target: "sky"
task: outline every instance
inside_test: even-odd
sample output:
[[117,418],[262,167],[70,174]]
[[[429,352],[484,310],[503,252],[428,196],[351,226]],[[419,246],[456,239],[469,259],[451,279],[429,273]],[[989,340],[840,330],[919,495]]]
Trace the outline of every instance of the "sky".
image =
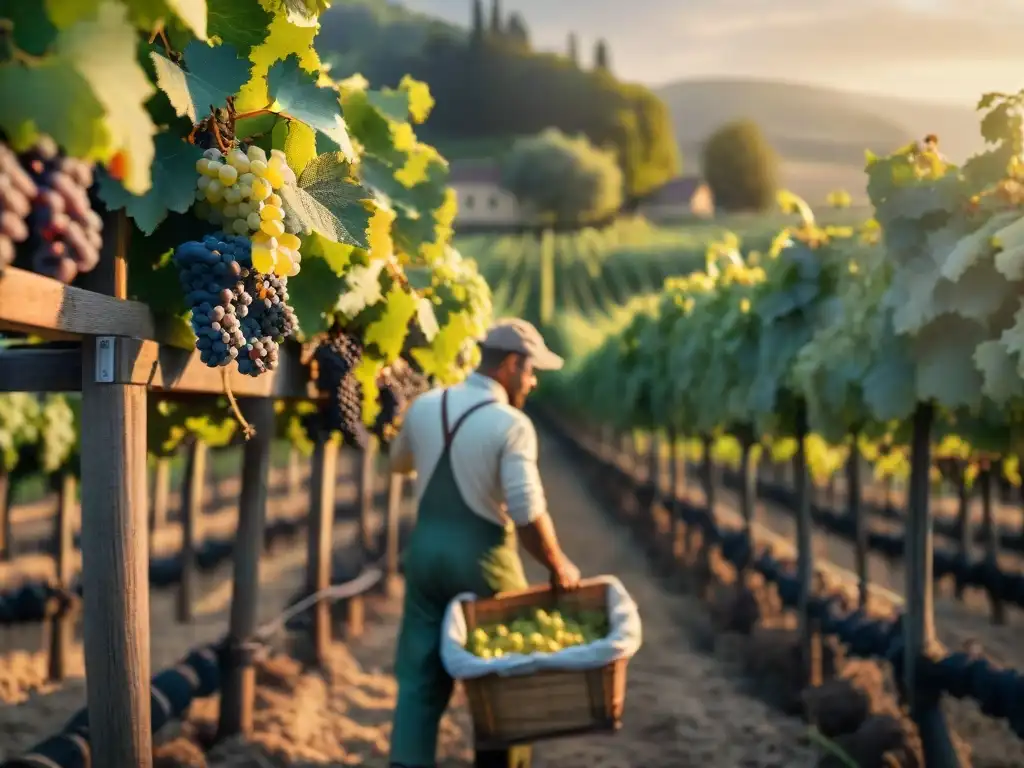
[[[680,79],[722,76],[768,78],[830,86],[849,90],[973,107],[981,93],[988,91],[1017,91],[1024,88],[1024,0],[501,0],[504,12],[519,11],[525,18],[536,48],[564,51],[569,31],[577,32],[584,61],[590,57],[595,39],[608,39],[614,72],[628,80],[656,85]],[[466,26],[470,16],[470,0],[399,0],[404,6]]]

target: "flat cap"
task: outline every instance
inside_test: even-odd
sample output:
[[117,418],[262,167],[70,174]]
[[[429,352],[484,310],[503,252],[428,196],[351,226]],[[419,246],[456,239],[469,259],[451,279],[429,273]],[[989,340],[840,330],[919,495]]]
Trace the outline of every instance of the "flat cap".
[[514,318],[501,320],[494,324],[480,343],[482,347],[521,354],[529,358],[536,370],[548,371],[561,370],[565,360],[548,349],[540,332],[530,323],[524,320]]

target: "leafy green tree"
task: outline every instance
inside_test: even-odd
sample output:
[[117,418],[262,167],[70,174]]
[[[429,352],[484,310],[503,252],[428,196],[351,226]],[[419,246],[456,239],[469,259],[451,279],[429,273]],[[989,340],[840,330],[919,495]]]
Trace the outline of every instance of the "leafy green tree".
[[610,54],[607,42],[602,38],[596,43],[595,50],[595,68],[602,71],[611,72],[611,67]]
[[615,213],[623,203],[623,175],[613,152],[597,148],[584,136],[569,137],[557,129],[550,128],[535,136],[518,139],[507,154],[502,171],[502,183],[529,213],[538,214],[545,223],[554,225],[574,224],[596,221]]
[[716,206],[728,211],[764,211],[773,205],[777,187],[778,161],[775,153],[756,124],[748,120],[740,120],[721,126],[706,142],[703,151],[702,166],[704,176],[715,197]]
[[567,45],[567,57],[574,65],[579,66],[579,59],[578,38],[575,32],[569,34]]
[[520,13],[516,12],[512,12],[508,18],[505,35],[508,42],[526,49],[530,48],[530,37],[528,28],[524,19]]

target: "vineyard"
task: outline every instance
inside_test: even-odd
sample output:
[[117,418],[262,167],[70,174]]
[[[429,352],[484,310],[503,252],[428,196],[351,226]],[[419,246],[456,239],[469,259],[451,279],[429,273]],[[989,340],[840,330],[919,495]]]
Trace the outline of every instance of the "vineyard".
[[[29,4],[5,9],[0,83],[2,148],[0,152],[0,393],[0,441],[0,549],[5,557],[0,622],[47,626],[48,679],[64,679],[78,620],[83,637],[87,708],[31,752],[49,765],[153,765],[153,731],[184,713],[194,699],[221,692],[216,740],[251,731],[256,657],[265,637],[258,623],[262,550],[309,527],[309,564],[296,617],[312,611],[314,646],[322,660],[330,641],[329,600],[345,599],[355,612],[360,593],[397,575],[399,481],[390,483],[385,546],[372,538],[369,513],[376,452],[386,453],[405,402],[428,386],[456,382],[473,366],[475,343],[491,319],[488,286],[450,245],[455,208],[445,160],[414,133],[434,105],[427,86],[407,78],[395,89],[374,90],[359,76],[335,81],[314,52],[321,2],[194,3],[181,7],[100,0],[61,8]],[[191,623],[200,578],[223,563],[232,565],[229,626],[151,681],[150,588],[177,585],[177,621]],[[341,573],[331,573],[336,470],[342,446],[363,456],[356,548]],[[273,441],[282,438],[311,458],[310,500],[305,509],[267,517]],[[236,510],[201,516],[204,479],[212,452],[241,445]],[[57,517],[45,534],[26,532],[12,500],[47,492]],[[184,458],[177,531],[166,529],[172,456]],[[21,697],[41,681],[22,680],[9,695]],[[154,503],[150,508],[147,466],[153,466]]]
[[[643,609],[645,637],[658,649],[630,661],[630,722],[616,739],[553,743],[547,758],[561,765],[637,765],[1000,766],[1024,762],[1024,655],[1014,625],[1024,601],[1024,533],[1020,465],[1024,369],[1023,96],[986,95],[979,106],[988,150],[959,167],[917,144],[867,161],[871,221],[836,212],[827,220],[784,192],[779,217],[724,219],[666,230],[629,215],[607,227],[454,237],[456,206],[445,159],[415,134],[434,106],[428,86],[406,76],[394,89],[331,74],[312,46],[328,3],[313,0],[200,0],[190,3],[91,0],[79,3],[9,3],[0,33],[0,377],[0,747],[4,768],[258,764],[266,758],[374,765],[387,750],[396,683],[387,668],[394,650],[407,488],[385,465],[406,404],[426,390],[458,383],[476,366],[479,340],[495,314],[535,321],[568,364],[541,382],[538,412],[552,513],[581,569],[622,575]],[[443,722],[444,759],[463,760],[460,725]],[[761,707],[738,681],[760,678],[777,710]],[[636,533],[644,557],[623,547],[622,525]],[[162,753],[176,732],[189,755]],[[262,753],[239,753],[258,732]]]
[[[958,168],[913,145],[884,158],[870,157],[867,169],[875,219],[859,227],[822,226],[802,201],[783,194],[779,201],[799,219],[778,232],[768,250],[741,253],[732,239],[709,248],[706,267],[666,281],[662,292],[639,305],[602,339],[567,345],[582,350],[547,394],[571,436],[585,443],[607,473],[622,452],[645,471],[625,483],[640,499],[635,521],[674,555],[700,539],[705,573],[711,549],[745,575],[771,584],[799,620],[799,678],[804,686],[821,683],[821,637],[836,637],[850,654],[890,664],[919,732],[925,765],[956,765],[963,759],[941,706],[944,696],[971,700],[989,717],[1002,719],[1020,736],[1022,675],[1003,665],[1024,669],[1024,660],[1005,632],[985,632],[962,606],[942,607],[976,632],[996,638],[994,657],[985,657],[975,646],[944,649],[936,630],[934,581],[950,579],[957,597],[976,589],[985,594],[994,624],[1003,625],[1024,597],[1020,559],[1022,535],[1020,505],[999,505],[1018,495],[1020,360],[1020,255],[1019,97],[989,96],[982,102],[990,150]],[[841,542],[838,555],[853,572],[853,592],[824,584],[816,573],[815,525]],[[757,499],[773,508],[768,528],[791,534],[797,548],[792,561],[763,546]],[[890,561],[888,605],[884,611],[870,599],[869,572],[873,552]],[[689,463],[704,496],[696,503],[660,497],[681,482]],[[718,514],[715,495],[720,480],[736,493],[739,515],[732,521]],[[871,466],[887,491],[870,499],[864,489]],[[939,488],[952,489],[953,504],[933,502]],[[975,491],[981,501],[980,526],[970,504]]]

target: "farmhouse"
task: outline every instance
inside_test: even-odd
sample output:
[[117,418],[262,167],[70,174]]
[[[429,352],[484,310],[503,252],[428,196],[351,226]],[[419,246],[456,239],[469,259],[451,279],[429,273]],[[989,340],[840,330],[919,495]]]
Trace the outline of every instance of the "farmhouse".
[[521,214],[519,205],[514,195],[500,186],[500,169],[497,163],[489,160],[463,160],[451,162],[449,183],[456,192],[458,203],[457,224],[476,226],[513,226],[520,223]]
[[695,176],[680,176],[673,179],[645,198],[639,207],[639,212],[651,220],[657,222],[664,222],[694,217],[708,218],[714,215],[714,199],[711,190],[703,180]]

